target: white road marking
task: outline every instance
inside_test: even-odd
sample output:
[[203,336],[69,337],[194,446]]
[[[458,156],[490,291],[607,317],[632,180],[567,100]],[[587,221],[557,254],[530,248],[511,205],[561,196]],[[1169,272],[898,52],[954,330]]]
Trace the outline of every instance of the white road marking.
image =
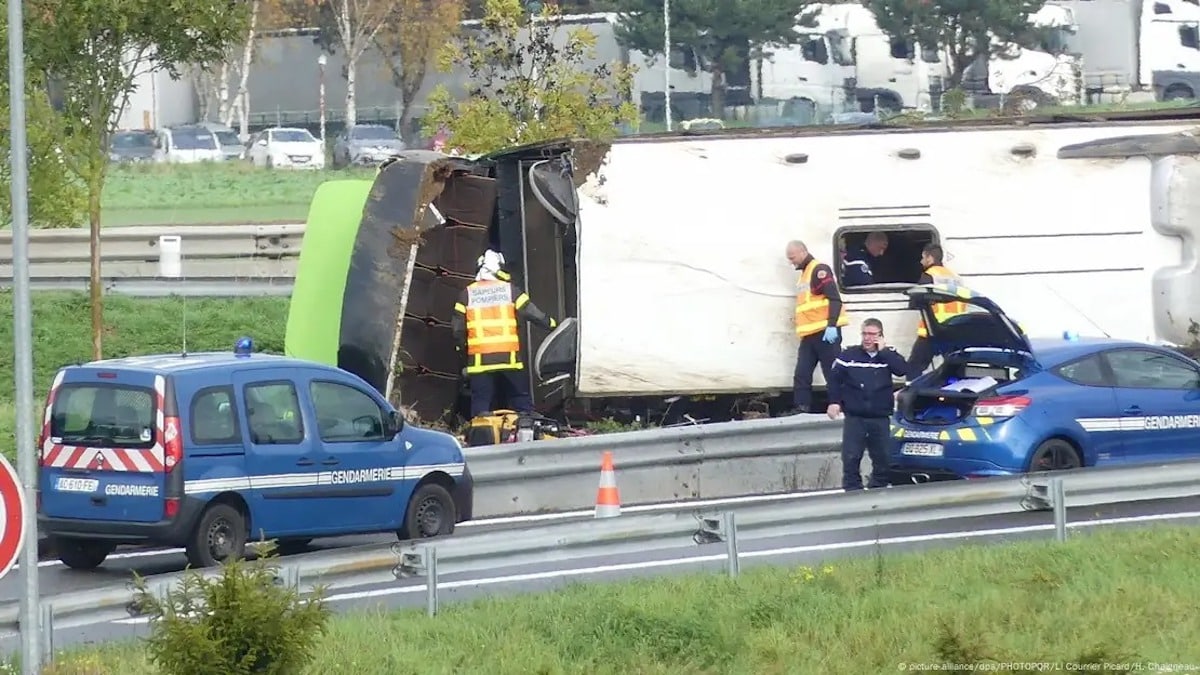
[[[676,509],[680,506],[701,507],[786,500],[843,493],[842,489],[818,491],[774,494],[658,503],[622,507],[622,513],[649,513]],[[456,529],[466,529],[490,525],[532,523],[592,516],[593,509],[575,511],[518,515],[478,519],[459,524]],[[184,548],[173,548],[115,553],[108,556],[108,560],[134,559],[158,556],[176,555],[184,552]],[[45,560],[38,563],[39,568],[57,567],[63,564],[57,560]],[[18,564],[13,566],[13,570],[20,569]],[[371,536],[369,535],[346,535],[350,536]]]
[[[739,558],[762,558],[801,553],[834,551],[868,547],[967,539],[1055,530],[1053,524],[939,533],[788,547],[740,553]],[[584,576],[606,573],[682,566],[727,560],[725,553],[699,556],[604,565],[582,568],[555,570],[477,579],[458,580],[438,583],[439,590]],[[1066,524],[1069,529],[1077,529],[1122,524],[1200,518],[1200,511],[1191,512],[1110,518]],[[426,585],[420,585],[376,589],[331,595],[326,597],[327,602],[354,600],[404,594],[426,592]],[[117,624],[133,625],[149,623],[146,617],[113,620]]]

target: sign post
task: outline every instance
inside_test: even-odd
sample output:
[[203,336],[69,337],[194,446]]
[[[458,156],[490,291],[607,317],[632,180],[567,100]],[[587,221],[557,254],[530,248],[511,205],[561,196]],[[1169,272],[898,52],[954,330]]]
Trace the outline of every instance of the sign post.
[[34,444],[31,306],[29,275],[28,149],[26,128],[24,40],[22,0],[7,0],[7,17],[10,107],[11,217],[13,276],[13,328],[15,379],[16,447],[18,454],[19,481],[7,460],[3,462],[4,487],[0,488],[0,496],[5,506],[2,552],[5,572],[10,570],[19,551],[23,589],[20,606],[21,661],[22,675],[39,675],[41,668],[40,611],[37,557],[36,515],[30,505],[36,503],[38,461]]

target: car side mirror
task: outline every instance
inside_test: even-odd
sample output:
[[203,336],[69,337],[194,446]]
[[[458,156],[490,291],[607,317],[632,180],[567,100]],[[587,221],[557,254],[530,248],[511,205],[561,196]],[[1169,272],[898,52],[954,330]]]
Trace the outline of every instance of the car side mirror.
[[405,419],[403,414],[400,411],[394,410],[390,412],[387,421],[387,430],[389,437],[393,437],[402,431],[405,425]]

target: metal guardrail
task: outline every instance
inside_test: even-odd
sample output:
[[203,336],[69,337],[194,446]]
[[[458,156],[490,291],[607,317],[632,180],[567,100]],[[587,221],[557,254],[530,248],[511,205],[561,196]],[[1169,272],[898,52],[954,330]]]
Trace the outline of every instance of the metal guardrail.
[[479,518],[549,511],[568,511],[592,508],[602,451],[612,451],[621,482],[621,495],[624,503],[647,503],[823,489],[841,486],[840,444],[842,423],[817,414],[727,422],[468,448],[463,450],[475,481],[475,513]]
[[[295,273],[305,228],[305,224],[281,224],[277,225],[190,225],[105,228],[101,232],[101,269],[106,292],[145,296],[177,294],[192,295],[256,295],[289,293]],[[36,290],[77,290],[86,288],[90,274],[90,234],[86,228],[32,230],[29,252],[31,287]],[[161,257],[174,255],[176,251],[164,251],[160,244],[160,236],[179,236],[180,278],[163,278],[160,274]],[[0,231],[0,287],[11,287],[13,273],[11,231]]]
[[[431,614],[437,610],[437,581],[441,575],[469,573],[550,561],[563,561],[725,542],[731,572],[737,572],[737,539],[761,539],[869,527],[885,528],[901,524],[1050,510],[1061,540],[1068,526],[1065,509],[1157,499],[1176,499],[1200,495],[1200,461],[1174,463],[1030,474],[1014,477],[905,486],[888,489],[795,498],[726,509],[697,508],[684,504],[662,515],[632,516],[543,526],[519,532],[507,531],[344,549],[330,553],[314,553],[281,559],[276,579],[310,592],[316,584],[331,590],[386,583],[414,576],[425,576]],[[43,635],[52,636],[55,627],[86,625],[141,615],[133,590],[122,584],[106,588],[53,595],[42,600]],[[178,584],[185,574],[218,575],[218,569],[156,576],[148,582],[153,592],[161,594]],[[0,629],[18,629],[17,602],[0,606]]]

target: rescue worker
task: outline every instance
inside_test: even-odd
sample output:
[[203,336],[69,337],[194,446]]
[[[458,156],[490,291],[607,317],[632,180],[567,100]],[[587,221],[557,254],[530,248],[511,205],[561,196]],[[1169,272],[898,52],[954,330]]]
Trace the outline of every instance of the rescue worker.
[[[944,251],[940,245],[930,243],[923,248],[920,261],[924,270],[917,284],[934,284],[945,285],[953,288],[962,284],[961,278],[944,265]],[[910,369],[906,379],[910,383],[921,375],[932,362],[933,348],[930,342],[928,329],[922,316],[919,321],[916,338],[909,357]],[[967,312],[967,303],[957,301],[932,304],[931,308],[938,323],[942,323],[952,317]]]
[[832,270],[829,266],[816,260],[802,241],[792,240],[786,247],[786,258],[800,273],[797,282],[796,303],[794,313],[795,334],[800,339],[794,375],[793,401],[794,407],[793,413],[808,413],[812,402],[812,375],[818,363],[826,380],[828,380],[833,362],[841,348],[840,328],[849,324]]
[[847,491],[862,489],[861,464],[865,449],[873,464],[868,488],[886,487],[889,483],[889,463],[887,449],[890,427],[889,419],[894,410],[892,376],[903,376],[908,370],[908,364],[900,354],[885,344],[882,324],[878,319],[868,318],[862,323],[860,344],[842,351],[835,361],[828,383],[830,404],[827,409],[828,418],[835,419],[844,412],[842,434],[843,488]]
[[876,283],[875,276],[875,266],[878,260],[886,251],[888,247],[888,236],[882,232],[871,232],[867,236],[862,246],[849,252],[844,260],[844,278],[846,286],[858,286]]
[[557,323],[538,308],[524,291],[511,281],[511,276],[503,269],[504,259],[499,252],[489,249],[478,260],[478,270],[474,281],[464,289],[454,307],[456,312],[452,319],[452,329],[457,349],[465,343],[468,361],[466,370],[471,391],[471,416],[475,417],[495,409],[492,404],[499,384],[503,386],[507,394],[507,407],[521,413],[533,413],[533,406],[529,382],[521,357],[521,346],[518,327],[518,318],[537,323],[551,330]]

